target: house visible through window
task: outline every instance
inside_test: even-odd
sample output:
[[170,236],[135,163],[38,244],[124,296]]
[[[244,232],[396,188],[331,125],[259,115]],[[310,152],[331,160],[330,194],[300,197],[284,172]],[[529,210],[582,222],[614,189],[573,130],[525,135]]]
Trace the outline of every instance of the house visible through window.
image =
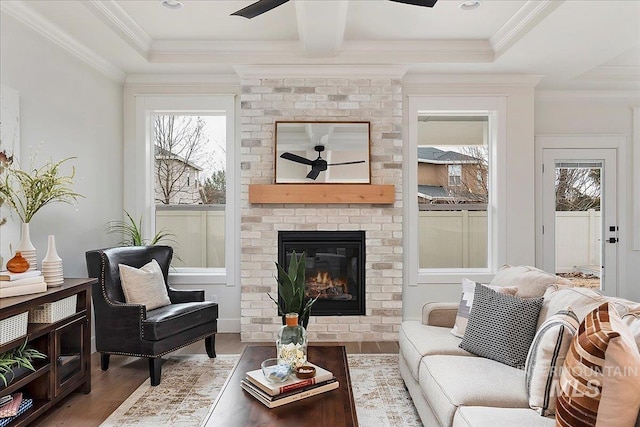
[[153,123],[154,163],[154,188],[156,232],[167,232],[177,255],[173,262],[173,267],[220,268],[225,267],[225,214],[226,192],[226,116],[220,115],[157,114],[151,116]]
[[471,268],[487,268],[489,247],[488,228],[489,220],[487,207],[490,200],[488,177],[490,172],[489,151],[489,119],[488,115],[468,116],[442,116],[425,114],[418,116],[418,145],[417,149],[418,199],[419,269],[443,268],[448,269]]

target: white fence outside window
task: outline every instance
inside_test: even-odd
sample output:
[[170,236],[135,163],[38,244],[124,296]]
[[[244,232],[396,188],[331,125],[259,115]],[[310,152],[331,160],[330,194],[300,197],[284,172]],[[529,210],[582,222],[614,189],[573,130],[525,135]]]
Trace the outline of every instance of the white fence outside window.
[[[473,268],[486,265],[487,249],[487,211],[461,211],[421,210],[419,214],[419,251],[421,268]],[[577,212],[556,211],[556,273],[574,272],[574,266],[595,266],[600,264],[601,212],[592,210]]]

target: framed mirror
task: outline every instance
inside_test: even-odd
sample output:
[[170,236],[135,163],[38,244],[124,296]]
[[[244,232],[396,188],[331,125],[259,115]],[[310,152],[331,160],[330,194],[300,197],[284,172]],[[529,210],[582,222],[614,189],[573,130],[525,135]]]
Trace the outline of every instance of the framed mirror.
[[315,122],[276,122],[275,153],[275,183],[370,183],[370,122]]

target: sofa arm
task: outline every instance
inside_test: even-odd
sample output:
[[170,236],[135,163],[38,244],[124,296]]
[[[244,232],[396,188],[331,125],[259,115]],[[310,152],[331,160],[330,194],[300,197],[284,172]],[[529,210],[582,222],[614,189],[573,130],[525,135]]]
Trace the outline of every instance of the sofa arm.
[[452,328],[454,325],[459,303],[439,302],[441,303],[428,303],[423,306],[422,313],[422,323],[425,325],[445,327]]
[[171,303],[176,304],[176,303],[199,302],[203,302],[205,299],[205,294],[204,290],[179,290],[168,286],[168,293]]

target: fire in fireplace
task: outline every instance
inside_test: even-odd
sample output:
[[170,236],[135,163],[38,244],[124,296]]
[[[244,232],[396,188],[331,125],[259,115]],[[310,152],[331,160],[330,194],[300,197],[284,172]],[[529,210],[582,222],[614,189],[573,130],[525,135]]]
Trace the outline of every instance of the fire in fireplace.
[[278,262],[288,268],[289,262],[294,251],[298,254],[305,252],[306,270],[305,296],[313,298],[318,297],[311,311],[311,315],[365,315],[365,231],[280,231],[278,241]]

